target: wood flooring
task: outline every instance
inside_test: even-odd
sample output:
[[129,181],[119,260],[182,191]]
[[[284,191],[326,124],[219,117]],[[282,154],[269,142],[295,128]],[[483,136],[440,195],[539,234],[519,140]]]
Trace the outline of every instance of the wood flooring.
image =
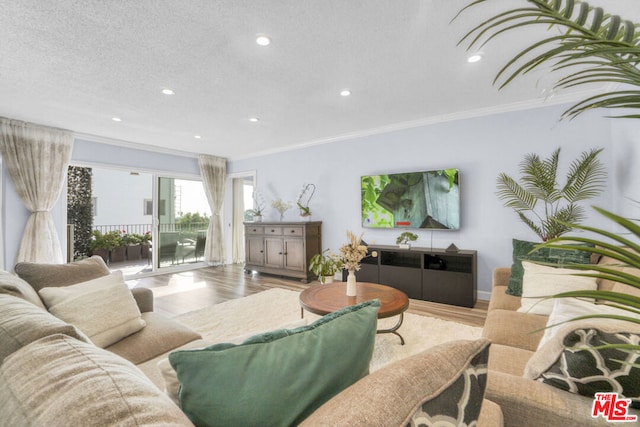
[[[301,291],[315,283],[304,284],[299,281],[271,275],[245,272],[241,265],[227,265],[216,267],[210,267],[146,277],[127,281],[132,286],[149,288],[154,292],[155,310],[171,317],[233,299],[241,298],[253,294],[275,287]],[[478,300],[474,308],[466,308],[411,299],[408,312],[450,320],[474,326],[483,326],[486,317],[488,301]]]

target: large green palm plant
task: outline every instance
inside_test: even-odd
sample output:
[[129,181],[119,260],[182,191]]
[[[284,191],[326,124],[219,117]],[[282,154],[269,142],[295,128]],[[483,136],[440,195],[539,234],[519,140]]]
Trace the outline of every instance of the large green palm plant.
[[579,202],[596,196],[601,193],[606,182],[606,171],[597,156],[603,149],[594,149],[584,152],[572,162],[566,177],[566,183],[562,186],[557,182],[560,148],[557,148],[548,159],[542,159],[536,154],[527,154],[519,166],[522,177],[520,183],[505,173],[501,173],[497,179],[498,197],[505,202],[505,206],[514,209],[524,223],[530,228],[544,241],[557,237],[571,230],[571,224],[579,224],[585,217],[584,209]]
[[[587,2],[576,0],[523,0],[513,2],[517,7],[499,14],[483,22],[467,33],[460,43],[466,43],[469,49],[478,48],[502,34],[533,25],[543,25],[561,30],[549,32],[549,36],[531,44],[506,63],[495,78],[494,83],[500,82],[500,88],[506,86],[517,77],[550,62],[554,70],[562,71],[564,76],[556,82],[555,88],[566,88],[595,83],[623,83],[622,89],[602,93],[588,98],[569,108],[563,115],[573,117],[592,108],[612,108],[635,109],[640,107],[640,68],[640,32],[637,25],[618,16],[605,13],[601,7],[592,8]],[[461,12],[492,0],[476,0],[464,8]],[[640,114],[632,110],[616,117],[640,118]]]
[[[640,118],[640,114],[635,112],[640,106],[640,33],[636,23],[605,13],[602,8],[591,8],[587,2],[575,0],[525,0],[521,0],[516,8],[501,13],[481,23],[470,31],[459,43],[468,43],[468,48],[472,49],[485,44],[499,35],[533,25],[543,25],[549,28],[559,28],[561,32],[550,32],[548,37],[531,44],[506,63],[495,78],[494,83],[501,82],[501,88],[511,83],[514,79],[550,62],[553,70],[562,71],[565,75],[556,82],[556,88],[567,88],[595,83],[617,83],[623,88],[590,97],[571,107],[564,113],[564,117],[574,117],[590,109],[597,108],[627,109],[628,111],[615,117]],[[575,273],[622,283],[640,289],[640,275],[630,274],[617,266],[640,268],[640,226],[634,222],[602,209],[595,209],[603,215],[626,230],[627,237],[604,230],[572,223],[567,226],[601,236],[604,240],[579,236],[559,237],[550,240],[542,245],[571,249],[577,249],[610,257],[618,261],[619,266],[593,265],[571,265],[575,270],[595,270],[595,273]],[[601,290],[568,292],[554,295],[553,298],[579,297],[596,298],[634,314],[640,314],[640,297],[627,294]],[[627,316],[600,315],[587,317],[611,317],[638,324],[640,320]],[[613,345],[631,351],[640,352],[640,345]],[[475,0],[461,11],[486,3],[491,0]],[[591,247],[577,246],[575,242],[588,243]]]

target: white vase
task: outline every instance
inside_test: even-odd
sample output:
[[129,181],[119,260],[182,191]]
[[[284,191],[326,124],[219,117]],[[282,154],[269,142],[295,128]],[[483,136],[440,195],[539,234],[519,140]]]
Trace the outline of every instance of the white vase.
[[349,270],[347,278],[346,295],[349,296],[356,296],[356,280],[355,271],[351,270]]
[[263,218],[263,216],[261,215],[254,215],[253,220],[255,222],[262,222]]

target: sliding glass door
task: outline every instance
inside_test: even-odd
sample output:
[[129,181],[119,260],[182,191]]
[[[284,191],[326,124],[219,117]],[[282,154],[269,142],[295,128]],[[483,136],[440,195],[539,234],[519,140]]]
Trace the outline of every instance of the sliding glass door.
[[170,269],[189,268],[204,261],[204,251],[206,232],[211,214],[201,180],[161,176],[150,173],[135,172],[92,166],[70,166],[68,173],[67,198],[68,241],[69,252],[75,260],[94,255],[102,256],[112,270],[120,270],[128,277]]
[[201,181],[161,177],[158,180],[157,196],[158,224],[157,231],[158,239],[156,264],[158,268],[172,267],[192,264],[204,261],[204,250],[206,239],[206,233],[209,223],[211,213]]

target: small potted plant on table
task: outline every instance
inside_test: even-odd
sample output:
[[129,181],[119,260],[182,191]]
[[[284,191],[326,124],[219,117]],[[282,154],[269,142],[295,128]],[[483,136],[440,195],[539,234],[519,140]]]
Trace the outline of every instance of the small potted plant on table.
[[411,232],[403,232],[398,237],[396,241],[396,242],[402,250],[403,249],[409,249],[410,247],[410,241],[416,241],[418,237],[417,235]]
[[313,256],[310,261],[309,270],[317,276],[319,281],[323,284],[333,282],[335,274],[343,268],[342,262],[339,256],[327,249],[321,253]]

